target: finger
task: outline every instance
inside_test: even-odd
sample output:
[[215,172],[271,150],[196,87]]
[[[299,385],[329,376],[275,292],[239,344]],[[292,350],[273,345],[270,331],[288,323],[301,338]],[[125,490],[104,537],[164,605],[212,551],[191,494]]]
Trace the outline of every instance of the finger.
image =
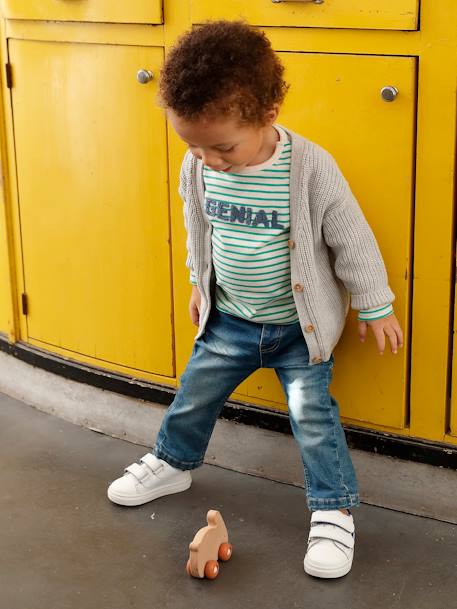
[[397,353],[398,347],[397,335],[394,328],[390,326],[384,328],[384,330],[388,337],[390,341],[391,347],[391,351],[395,354]]
[[191,320],[194,325],[199,325],[199,313],[198,308],[194,305],[193,305],[189,308],[190,316]]
[[360,321],[358,325],[358,333],[360,341],[363,342],[365,341],[367,332],[367,324],[368,323]]
[[378,348],[380,355],[382,355],[385,349],[385,337],[383,329],[382,329],[375,331],[374,329],[373,332],[374,332]]

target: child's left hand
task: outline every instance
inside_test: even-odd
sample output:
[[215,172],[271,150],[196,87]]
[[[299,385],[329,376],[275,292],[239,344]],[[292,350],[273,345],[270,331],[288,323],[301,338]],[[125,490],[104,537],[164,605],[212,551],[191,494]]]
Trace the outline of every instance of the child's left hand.
[[361,342],[365,342],[367,331],[367,326],[371,327],[375,337],[380,355],[383,354],[385,347],[385,333],[390,340],[392,353],[396,354],[398,348],[403,346],[403,337],[401,328],[394,313],[380,319],[368,321],[358,321],[358,332]]

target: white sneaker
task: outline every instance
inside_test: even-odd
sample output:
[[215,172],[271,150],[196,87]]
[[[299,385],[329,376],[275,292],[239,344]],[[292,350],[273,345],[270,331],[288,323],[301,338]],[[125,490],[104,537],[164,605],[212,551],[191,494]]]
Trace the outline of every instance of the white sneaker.
[[345,515],[339,510],[319,510],[312,513],[311,520],[311,526],[308,539],[308,547],[304,562],[304,572],[316,577],[327,578],[337,578],[345,575],[350,571],[353,559],[355,539],[355,529],[352,515]]
[[107,492],[108,498],[115,503],[126,506],[133,506],[140,505],[166,495],[180,492],[188,489],[191,485],[192,480],[190,472],[177,469],[150,453],[146,453],[140,460],[141,464],[135,463],[125,468],[125,474],[111,483]]

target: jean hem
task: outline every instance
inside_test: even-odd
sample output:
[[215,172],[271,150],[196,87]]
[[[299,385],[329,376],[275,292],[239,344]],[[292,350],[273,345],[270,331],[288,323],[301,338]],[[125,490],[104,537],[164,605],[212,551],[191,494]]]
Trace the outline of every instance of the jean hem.
[[203,464],[203,460],[188,462],[179,460],[170,455],[162,446],[158,447],[154,446],[151,451],[156,457],[165,461],[171,466],[181,470],[185,471],[198,468]]
[[335,498],[307,498],[308,507],[310,511],[344,509],[344,508],[359,507],[360,505],[360,499],[358,494]]

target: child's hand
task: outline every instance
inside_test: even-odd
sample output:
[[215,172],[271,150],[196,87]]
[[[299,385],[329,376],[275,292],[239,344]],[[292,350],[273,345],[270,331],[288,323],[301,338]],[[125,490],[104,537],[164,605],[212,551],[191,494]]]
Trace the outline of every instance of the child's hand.
[[199,320],[201,301],[201,295],[199,290],[197,286],[193,285],[192,290],[191,296],[189,304],[189,312],[191,320],[194,325],[199,325]]
[[377,344],[380,355],[383,354],[385,347],[385,333],[390,340],[392,353],[396,354],[398,348],[403,346],[403,337],[401,328],[394,314],[392,314],[380,319],[368,321],[358,321],[358,332],[361,342],[365,341],[368,325],[372,328]]

